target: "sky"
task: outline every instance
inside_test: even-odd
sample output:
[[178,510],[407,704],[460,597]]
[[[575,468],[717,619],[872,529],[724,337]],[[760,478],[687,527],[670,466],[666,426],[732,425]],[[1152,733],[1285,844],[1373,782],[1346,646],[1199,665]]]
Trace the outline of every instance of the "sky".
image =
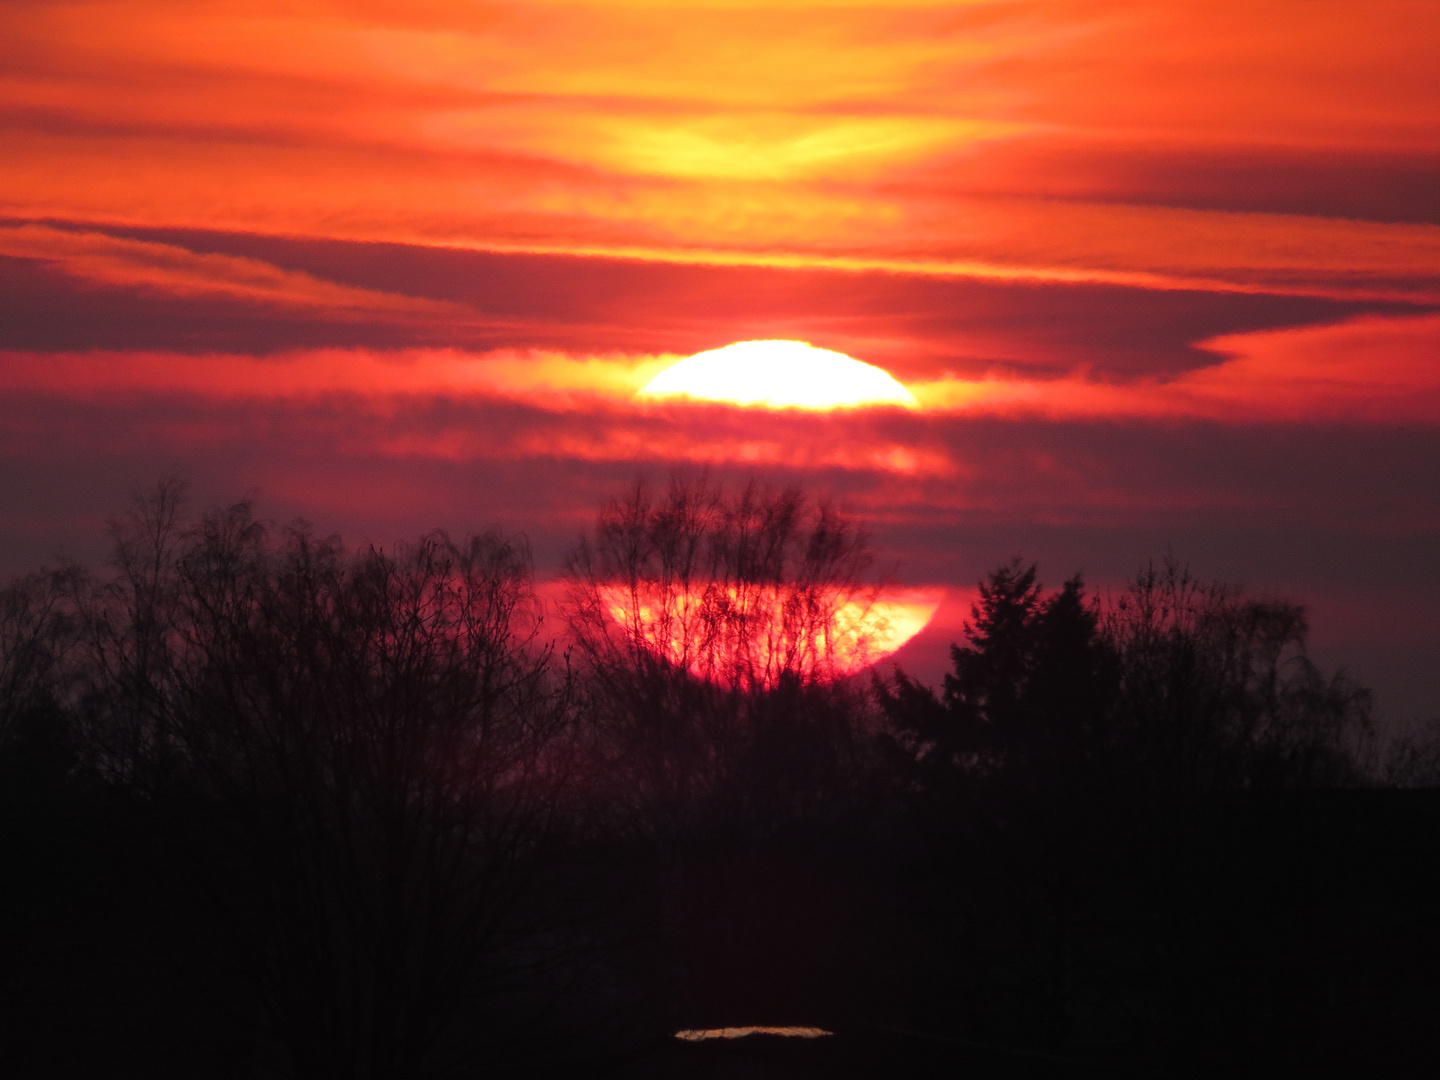
[[[805,488],[861,518],[900,587],[944,590],[940,613],[898,658],[936,681],[979,576],[1016,555],[1037,561],[1048,585],[1082,570],[1094,590],[1117,590],[1151,557],[1309,606],[1314,656],[1371,684],[1387,724],[1440,713],[1440,4],[1402,0],[1260,0],[1244,4],[1101,0],[485,3],[468,0],[3,0],[0,30],[0,570],[16,572],[60,556],[103,560],[105,523],[140,485],[182,469],[200,506],[255,494],[263,512],[374,543],[501,523],[530,537],[540,576],[551,578],[600,503],[642,476],[661,484],[676,469]],[[920,407],[808,412],[634,398],[650,378],[681,357],[746,339],[798,339],[882,367],[912,391]]]

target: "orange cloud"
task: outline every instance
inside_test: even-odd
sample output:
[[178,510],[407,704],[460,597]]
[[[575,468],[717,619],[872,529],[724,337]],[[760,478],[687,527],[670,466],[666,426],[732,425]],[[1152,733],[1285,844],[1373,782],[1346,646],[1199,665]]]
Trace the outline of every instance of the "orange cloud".
[[466,397],[520,398],[561,410],[590,399],[629,400],[656,372],[678,357],[575,357],[557,353],[504,351],[477,355],[450,350],[418,349],[384,353],[337,349],[309,351],[262,358],[229,355],[195,356],[166,353],[8,354],[0,365],[0,387],[10,390],[37,390],[75,396],[182,394],[222,399],[303,399],[331,395],[349,395],[373,399],[440,395]]
[[387,455],[461,461],[542,457],[592,462],[656,461],[777,466],[804,470],[832,468],[934,476],[954,475],[955,465],[926,440],[876,436],[860,418],[849,424],[791,418],[780,426],[766,413],[714,405],[638,404],[631,399],[659,371],[677,357],[575,357],[562,354],[501,352],[475,355],[449,350],[410,350],[386,355],[352,350],[324,350],[261,358],[222,355],[195,357],[172,354],[11,354],[0,356],[0,390],[48,393],[70,399],[108,400],[182,396],[226,402],[277,402],[295,405],[338,397],[358,400],[367,415],[392,415],[408,401],[435,397],[483,404],[515,401],[557,419],[575,411],[589,417],[585,423],[539,422],[517,429],[447,424],[370,438],[370,450]]
[[[810,3],[515,3],[478,6],[459,0],[186,4],[165,0],[91,0],[85,3],[36,2],[8,12],[0,95],[7,115],[7,151],[0,163],[0,211],[18,219],[62,219],[737,265],[794,266],[1440,303],[1440,227],[1387,215],[1382,191],[1375,196],[1376,220],[1352,220],[1286,203],[1282,184],[1266,208],[1196,204],[1184,183],[1157,181],[1154,162],[1202,151],[1236,160],[1281,148],[1306,150],[1324,168],[1396,155],[1433,159],[1440,92],[1427,73],[1439,15],[1427,4],[1266,1],[1252,5],[1091,0],[944,5],[884,2],[827,5],[822,19]],[[1104,184],[1056,148],[1105,155]]]
[[77,231],[32,225],[0,225],[0,255],[47,261],[74,277],[102,285],[152,290],[179,297],[217,296],[287,306],[339,310],[358,317],[408,314],[473,318],[475,312],[465,305],[338,285],[302,272],[284,270],[258,259],[218,254],[200,254],[175,245],[121,238],[91,231]]
[[1194,371],[1179,382],[1183,391],[1233,409],[1261,409],[1268,415],[1292,419],[1358,419],[1386,422],[1440,422],[1440,314],[1413,318],[1361,317],[1337,324],[1222,336],[1203,342],[1201,346],[1229,358],[1217,366]]
[[1313,421],[1317,420],[1440,423],[1440,315],[1405,318],[1366,316],[1336,324],[1229,335],[1200,342],[1200,347],[1227,357],[1224,361],[1168,381],[1148,380],[1126,384],[1101,383],[1078,377],[1048,380],[948,378],[910,386],[923,408],[964,413],[1062,417],[1197,418],[1242,422],[1257,420]]
[[592,463],[653,462],[764,467],[806,471],[834,469],[925,477],[953,477],[959,470],[944,452],[924,446],[855,436],[847,431],[829,433],[829,438],[768,437],[756,430],[711,438],[683,423],[657,430],[628,426],[622,418],[608,416],[593,430],[559,431],[548,428],[498,438],[483,432],[453,428],[421,434],[410,433],[376,442],[372,449],[392,456],[430,458],[457,462],[541,458]]
[[[928,442],[926,414],[1250,421],[1440,422],[1440,314],[1411,317],[1362,316],[1341,323],[1227,335],[1198,344],[1225,359],[1174,378],[1107,382],[1076,375],[1057,378],[949,377],[907,384],[922,410],[910,421],[896,420],[885,439],[855,441],[853,423],[830,419],[836,434],[827,439],[815,420],[744,418],[753,411],[703,403],[636,401],[637,392],[679,357],[662,355],[579,355],[553,351],[414,349],[386,352],[346,349],[309,350],[262,358],[230,355],[192,356],[167,353],[5,354],[0,357],[0,388],[77,397],[191,395],[220,400],[303,400],[340,395],[364,399],[383,411],[395,400],[422,397],[520,402],[548,413],[600,412],[609,418],[603,434],[584,431],[516,438],[512,451],[593,460],[664,459],[873,469],[921,475],[950,475],[956,467]],[[407,451],[471,457],[487,439],[449,430],[431,440],[408,435]],[[805,433],[795,439],[784,434],[789,426]]]

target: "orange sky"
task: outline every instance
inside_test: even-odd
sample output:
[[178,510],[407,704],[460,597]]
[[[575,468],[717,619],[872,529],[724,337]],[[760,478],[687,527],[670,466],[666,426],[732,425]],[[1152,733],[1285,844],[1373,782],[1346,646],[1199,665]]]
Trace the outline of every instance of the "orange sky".
[[[1334,648],[1389,678],[1378,605],[1391,604],[1409,639],[1440,644],[1440,433],[1440,6],[1370,0],[925,2],[484,3],[471,0],[27,0],[0,8],[0,432],[1,562],[18,567],[91,533],[133,482],[178,465],[207,499],[254,491],[362,537],[507,519],[555,556],[604,494],[641,472],[696,465],[831,492],[867,516],[912,585],[961,588],[1017,550],[1112,581],[1169,545],[1207,572],[1272,584],[1346,615]],[[634,391],[674,358],[748,338],[798,338],[885,367],[916,394],[921,410],[803,416],[631,400]]]
[[1316,160],[1367,158],[1398,168],[1440,152],[1440,87],[1430,63],[1440,15],[1427,3],[1254,3],[694,4],[266,3],[42,2],[7,6],[3,90],[10,122],[0,182],[9,216],[537,251],[599,253],[773,265],[870,266],[923,273],[1098,281],[1438,301],[1440,232],[1433,223],[1391,218],[1378,191],[1371,206],[1325,206],[1324,181],[1297,193],[1294,182]]

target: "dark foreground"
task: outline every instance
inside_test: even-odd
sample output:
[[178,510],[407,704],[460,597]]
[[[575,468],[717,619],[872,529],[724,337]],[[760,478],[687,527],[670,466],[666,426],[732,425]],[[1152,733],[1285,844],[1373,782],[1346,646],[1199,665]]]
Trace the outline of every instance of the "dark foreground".
[[[362,550],[258,519],[247,502],[181,521],[181,486],[165,481],[116,524],[109,576],[69,569],[26,576],[0,594],[0,1076],[404,1080],[486,1077],[970,1076],[1383,1077],[1432,1074],[1440,1045],[1440,723],[1378,755],[1365,688],[1308,660],[1302,607],[1194,580],[1176,563],[1146,569],[1119,598],[1092,602],[1078,576],[1052,592],[1018,559],[988,575],[940,693],[902,675],[848,679],[836,665],[836,598],[855,594],[874,559],[858,525],[796,493],[726,492],[678,482],[661,501],[639,488],[605,509],[568,564],[564,652],[546,647],[525,543],[496,532]],[[677,1043],[677,1030],[752,1026],[822,1027],[838,1034],[811,1042]],[[623,626],[612,607],[616,581],[627,583]]]
[[1020,1052],[900,1030],[864,1029],[805,1039],[756,1034],[737,1039],[688,1043],[673,1039],[654,1046],[615,1074],[633,1080],[842,1080],[852,1078],[969,1076],[1011,1080],[1046,1080],[1086,1076],[1127,1076],[1131,1071],[1111,1064],[1083,1063],[1052,1055]]
[[[1067,958],[1069,1031],[1058,1050],[1038,1047],[1012,973],[1024,967],[1023,945],[994,935],[991,955],[977,956],[942,932],[961,915],[931,902],[951,894],[921,874],[899,874],[893,853],[788,851],[766,855],[691,853],[663,873],[639,860],[595,859],[586,888],[620,900],[594,909],[609,930],[576,970],[575,992],[536,1021],[514,1026],[485,1005],[475,1024],[494,1047],[456,1075],[613,1076],[620,1080],[764,1078],[1176,1076],[1420,1077],[1436,1075],[1440,1046],[1440,791],[1308,793],[1239,808],[1183,853],[1178,910],[1116,885],[1100,925],[1077,919]],[[260,1013],[212,908],[126,807],[71,796],[10,801],[0,824],[0,1052],[12,1078],[258,1077],[275,1075]],[[667,1035],[680,1026],[814,1023],[838,1032],[812,1041],[755,1036],[725,1042],[683,1043]],[[1000,925],[972,906],[969,919],[982,935]]]

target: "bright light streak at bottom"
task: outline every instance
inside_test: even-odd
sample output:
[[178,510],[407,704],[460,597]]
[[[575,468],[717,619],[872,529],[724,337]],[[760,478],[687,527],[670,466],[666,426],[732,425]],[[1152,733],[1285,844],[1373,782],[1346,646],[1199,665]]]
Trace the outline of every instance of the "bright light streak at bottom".
[[677,1039],[693,1042],[715,1039],[734,1039],[756,1034],[760,1034],[803,1038],[807,1039],[833,1035],[831,1031],[814,1027],[787,1027],[747,1026],[715,1029],[686,1029],[674,1033]]

